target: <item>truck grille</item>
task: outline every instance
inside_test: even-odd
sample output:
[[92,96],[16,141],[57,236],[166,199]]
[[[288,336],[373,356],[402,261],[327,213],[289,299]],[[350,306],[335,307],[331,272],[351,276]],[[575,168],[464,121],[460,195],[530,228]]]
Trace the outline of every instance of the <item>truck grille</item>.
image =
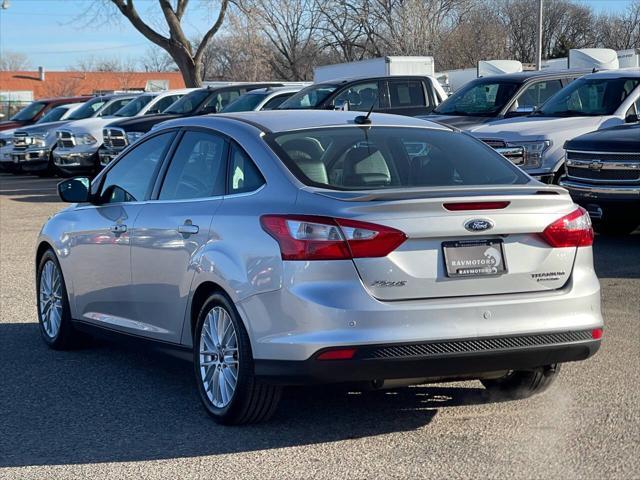
[[496,351],[563,344],[592,340],[592,332],[588,330],[544,334],[474,339],[413,344],[373,347],[367,349],[359,354],[359,358],[383,359],[394,358],[407,358],[426,357],[453,354],[463,354]]
[[503,140],[489,139],[484,139],[480,140],[482,141],[489,146],[493,148],[502,148],[506,147],[506,142],[502,141]]
[[58,148],[71,148],[75,146],[75,140],[72,132],[64,130],[59,130],[61,131],[57,131],[57,139],[58,137],[57,144]]
[[501,140],[491,139],[481,139],[484,143],[493,148],[499,153],[509,160],[514,164],[518,166],[524,166],[525,162],[525,153],[523,147],[515,146],[508,146],[506,142]]
[[22,131],[15,131],[13,138],[13,149],[19,151],[25,150],[28,148],[30,141],[28,134],[28,132]]
[[600,152],[574,151],[568,150],[566,156],[567,174],[569,178],[580,180],[595,184],[623,184],[631,182],[640,182],[640,153]]
[[105,128],[103,131],[104,141],[104,145],[108,148],[114,150],[121,150],[125,148],[128,143],[125,131],[119,128]]

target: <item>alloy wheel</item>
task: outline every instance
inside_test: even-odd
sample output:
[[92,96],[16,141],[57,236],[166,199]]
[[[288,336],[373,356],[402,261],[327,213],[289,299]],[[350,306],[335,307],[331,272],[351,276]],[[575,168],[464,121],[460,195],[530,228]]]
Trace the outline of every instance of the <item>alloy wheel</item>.
[[62,291],[62,277],[57,265],[51,259],[45,263],[40,273],[39,304],[40,315],[44,331],[49,338],[55,338],[59,333],[63,314]]
[[229,313],[222,307],[216,306],[209,311],[204,321],[200,335],[199,350],[199,363],[201,380],[208,399],[216,408],[224,408],[231,402],[237,383],[239,366],[237,334]]

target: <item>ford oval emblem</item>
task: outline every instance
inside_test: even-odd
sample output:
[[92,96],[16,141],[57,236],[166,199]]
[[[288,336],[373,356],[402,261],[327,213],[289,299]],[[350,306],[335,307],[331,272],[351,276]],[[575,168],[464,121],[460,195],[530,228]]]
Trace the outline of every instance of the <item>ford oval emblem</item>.
[[485,219],[471,219],[464,224],[465,229],[471,232],[480,232],[488,230],[493,228],[494,224],[492,221]]

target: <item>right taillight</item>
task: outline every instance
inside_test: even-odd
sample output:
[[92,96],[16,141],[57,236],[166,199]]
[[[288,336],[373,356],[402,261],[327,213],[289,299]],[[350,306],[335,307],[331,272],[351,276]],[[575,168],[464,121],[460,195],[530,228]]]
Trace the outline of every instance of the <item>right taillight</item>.
[[590,218],[588,213],[584,208],[580,207],[579,208],[549,225],[541,234],[542,238],[550,245],[557,248],[566,247],[571,247],[592,246],[594,235]]
[[356,258],[377,257],[384,257],[390,253],[406,240],[406,235],[401,231],[388,227],[366,222],[318,216],[300,215],[265,215],[260,218],[263,229],[273,237],[279,244],[283,260],[340,260]]

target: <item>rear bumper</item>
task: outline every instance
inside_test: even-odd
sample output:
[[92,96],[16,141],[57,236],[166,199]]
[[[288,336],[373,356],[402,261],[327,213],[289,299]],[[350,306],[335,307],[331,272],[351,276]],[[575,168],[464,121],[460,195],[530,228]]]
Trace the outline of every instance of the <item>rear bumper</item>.
[[[269,382],[294,385],[299,384],[358,382],[369,382],[375,380],[406,379],[423,379],[447,377],[463,377],[467,378],[487,372],[495,372],[509,370],[525,370],[552,364],[584,360],[595,354],[600,346],[600,340],[581,340],[570,342],[561,342],[531,347],[497,348],[484,351],[465,351],[445,354],[429,353],[440,349],[443,342],[415,344],[359,346],[353,360],[317,360],[316,355],[306,361],[255,360],[255,374]],[[468,344],[493,341],[497,347],[504,338],[516,339],[520,337],[498,337],[491,339],[467,340]],[[591,331],[565,332],[566,335],[584,333],[585,338]],[[388,358],[378,358],[385,353],[379,352],[392,352]],[[450,344],[460,343],[456,341]]]

